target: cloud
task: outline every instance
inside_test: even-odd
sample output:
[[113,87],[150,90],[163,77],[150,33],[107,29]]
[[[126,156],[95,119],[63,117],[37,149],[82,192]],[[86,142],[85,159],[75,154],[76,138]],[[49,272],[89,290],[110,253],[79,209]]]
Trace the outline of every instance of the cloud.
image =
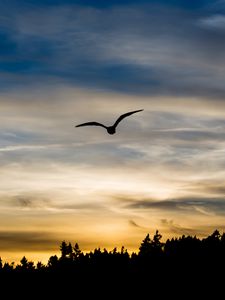
[[212,15],[209,17],[205,18],[201,20],[200,21],[200,25],[208,29],[216,30],[220,30],[224,31],[225,27],[225,16],[223,15]]
[[202,193],[210,195],[212,197],[216,197],[214,196],[220,197],[222,198],[225,194],[225,186],[223,180],[219,180],[219,179],[217,180],[206,180],[192,183],[192,184],[187,186],[187,190],[193,191],[193,193]]
[[167,227],[172,234],[181,235],[189,235],[194,236],[192,235],[205,236],[207,234],[206,231],[202,231],[195,228],[189,228],[183,227],[177,224],[175,224],[173,220],[162,219],[161,222],[161,223],[163,227]]
[[43,209],[51,207],[51,203],[50,199],[46,199],[48,198],[38,194],[34,195],[25,194],[23,195],[19,195],[12,197],[7,202],[14,207],[29,209]]
[[[224,108],[216,104],[212,109],[207,101],[195,106],[191,99],[181,99],[180,106],[171,99],[166,99],[172,104],[166,106],[163,98],[129,96],[116,93],[109,94],[101,92],[93,92],[76,89],[65,88],[57,91],[43,90],[26,93],[18,95],[13,94],[0,97],[2,114],[0,120],[1,152],[1,190],[4,196],[8,193],[13,196],[17,195],[27,198],[34,199],[42,193],[41,198],[53,199],[47,205],[55,210],[61,202],[66,211],[79,210],[78,206],[85,199],[84,205],[91,202],[97,205],[98,197],[108,208],[108,200],[117,193],[128,196],[133,192],[137,199],[147,199],[173,201],[168,208],[171,212],[181,204],[173,202],[178,198],[187,197],[217,198],[218,195],[211,193],[207,195],[207,191],[202,187],[197,188],[196,183],[210,181],[213,173],[215,187],[219,184],[224,176]],[[74,125],[87,120],[95,120],[105,123],[111,122],[124,111],[140,108],[144,107],[143,113],[120,123],[117,134],[112,137],[108,135],[100,128],[86,128],[79,131]],[[197,203],[194,211],[204,208]]]
[[189,227],[182,226],[179,224],[177,224],[173,221],[175,220],[161,219],[162,230],[168,229],[172,237],[174,237],[173,235],[179,236],[184,235],[196,236],[200,238],[204,238],[211,234],[217,229],[222,232],[224,232],[225,228],[224,223],[220,224],[213,225],[203,225],[199,226],[193,225],[195,226]]
[[[11,97],[1,97],[0,102],[2,106],[2,111],[0,124],[1,148],[0,146],[1,164],[5,165],[19,162],[23,164],[33,163],[37,164],[41,161],[51,164],[62,162],[68,164],[106,166],[110,164],[121,166],[128,163],[147,161],[152,165],[163,161],[165,167],[175,161],[185,165],[195,162],[203,161],[206,157],[212,156],[212,166],[217,169],[217,160],[221,165],[222,151],[220,155],[218,151],[223,149],[224,134],[223,107],[219,105],[214,105],[214,115],[209,115],[213,110],[207,101],[202,103],[203,111],[200,106],[195,107],[195,114],[192,113],[187,100],[180,99],[180,107],[168,99],[168,108],[159,99],[140,97],[129,97],[122,94],[107,94],[98,92],[92,93],[74,89],[65,88],[56,95],[54,90],[45,95],[45,90],[40,91],[38,96],[29,92],[16,97],[12,92]],[[124,111],[145,107],[143,113],[121,123],[115,136],[109,137],[102,128],[74,128],[75,125],[86,120],[96,120],[107,124],[112,122]],[[59,101],[64,98],[63,104]],[[90,110],[86,110],[87,104]],[[29,102],[30,97],[34,100]]]
[[123,208],[128,208],[140,210],[156,210],[178,212],[185,212],[188,214],[192,213],[206,215],[208,216],[216,214],[217,215],[224,215],[225,207],[225,197],[219,198],[208,198],[206,197],[202,198],[200,197],[196,198],[193,197],[187,198],[169,199],[159,201],[155,200],[130,200],[130,203],[127,199]]
[[0,148],[0,152],[7,152],[14,151],[18,151],[35,150],[33,149],[38,150],[45,149],[52,146],[53,145],[22,145],[18,146],[20,145],[17,145],[13,146],[8,146]]
[[[72,5],[40,6],[36,9],[21,8],[22,14],[16,10],[5,11],[2,20],[4,31],[11,44],[6,46],[14,49],[13,54],[7,54],[10,58],[14,57],[16,64],[12,62],[5,65],[5,74],[10,75],[3,83],[12,86],[18,82],[12,78],[17,72],[22,73],[21,82],[23,86],[27,80],[33,79],[33,84],[49,82],[50,85],[58,82],[85,87],[139,94],[162,95],[179,95],[224,98],[223,64],[225,51],[224,38],[220,29],[223,16],[205,17],[207,10],[203,8],[195,15],[192,10],[186,10],[181,7],[161,5],[130,5],[103,7],[97,7]],[[202,24],[216,24],[217,34],[209,32]],[[213,44],[213,48],[208,46]]]
[[133,220],[129,220],[129,224],[133,227],[138,228],[143,228],[143,227],[139,225]]
[[33,231],[11,231],[9,230],[5,231],[1,230],[0,233],[0,247],[1,251],[16,251],[20,250],[29,251],[33,250],[38,251],[42,251],[51,250],[55,248],[59,245],[60,240],[56,233],[49,232]]

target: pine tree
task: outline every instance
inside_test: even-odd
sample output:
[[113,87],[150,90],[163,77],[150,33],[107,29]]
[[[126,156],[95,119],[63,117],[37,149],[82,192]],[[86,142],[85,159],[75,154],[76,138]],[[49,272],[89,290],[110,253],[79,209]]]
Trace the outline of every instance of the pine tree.
[[139,255],[142,256],[149,256],[151,253],[152,246],[152,242],[148,233],[147,236],[145,238],[142,242],[139,248]]

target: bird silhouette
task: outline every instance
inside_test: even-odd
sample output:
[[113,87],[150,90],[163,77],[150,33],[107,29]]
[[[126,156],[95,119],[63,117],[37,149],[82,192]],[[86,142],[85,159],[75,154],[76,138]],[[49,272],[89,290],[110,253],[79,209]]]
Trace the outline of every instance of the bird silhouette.
[[144,110],[142,109],[138,110],[136,110],[134,111],[128,112],[120,116],[112,126],[105,126],[105,125],[98,122],[88,122],[77,125],[74,127],[91,126],[100,126],[106,129],[108,133],[112,135],[116,133],[116,128],[119,123],[120,122],[126,117],[127,117],[132,114],[142,111]]

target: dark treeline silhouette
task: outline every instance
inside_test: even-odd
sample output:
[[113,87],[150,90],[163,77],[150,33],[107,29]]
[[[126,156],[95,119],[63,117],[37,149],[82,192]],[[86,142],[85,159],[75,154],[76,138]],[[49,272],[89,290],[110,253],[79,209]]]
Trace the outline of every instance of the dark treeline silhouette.
[[[203,288],[212,287],[214,283],[218,285],[224,278],[225,256],[225,233],[221,234],[217,229],[212,234],[205,238],[201,239],[195,236],[183,236],[170,239],[162,243],[162,236],[157,230],[152,239],[148,233],[141,243],[137,253],[130,253],[123,247],[119,250],[115,248],[111,250],[97,248],[90,252],[84,254],[76,242],[73,246],[70,242],[62,241],[60,246],[61,256],[54,255],[50,257],[46,265],[39,262],[35,265],[33,261],[28,261],[24,256],[18,265],[5,263],[0,260],[0,270],[1,282],[5,279],[13,282],[22,280],[26,282],[33,283],[42,282],[41,286],[51,282],[56,286],[63,286],[77,288],[84,287],[83,292],[99,287],[112,286],[131,292],[138,287],[146,294],[145,288],[161,288],[160,293],[165,292],[162,287],[163,286],[186,289],[186,293],[191,290],[196,289],[203,282]],[[219,288],[215,286],[215,291]]]

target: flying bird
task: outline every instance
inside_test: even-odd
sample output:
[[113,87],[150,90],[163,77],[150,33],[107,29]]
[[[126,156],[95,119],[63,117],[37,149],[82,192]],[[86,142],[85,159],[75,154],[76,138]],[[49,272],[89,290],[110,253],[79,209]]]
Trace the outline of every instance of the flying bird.
[[111,135],[116,133],[116,128],[120,121],[121,122],[125,117],[129,117],[128,116],[138,112],[143,111],[143,109],[139,109],[141,110],[137,110],[129,112],[128,112],[120,116],[112,126],[105,126],[105,125],[98,122],[88,122],[77,125],[74,127],[91,126],[100,126],[106,129],[109,134],[111,134]]

